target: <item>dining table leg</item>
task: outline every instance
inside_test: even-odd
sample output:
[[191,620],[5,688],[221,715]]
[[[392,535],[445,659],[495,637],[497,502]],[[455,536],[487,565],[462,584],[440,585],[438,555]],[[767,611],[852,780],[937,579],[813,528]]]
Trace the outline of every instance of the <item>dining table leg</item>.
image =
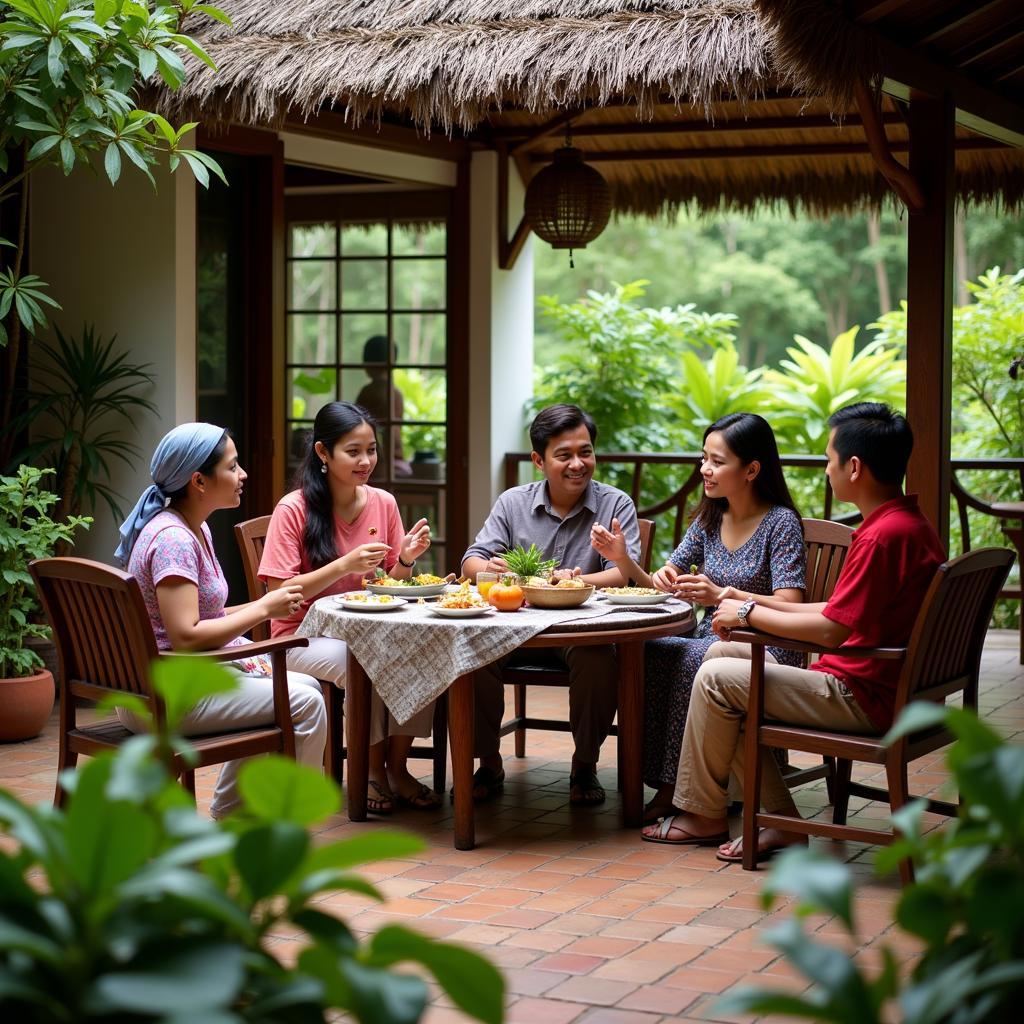
[[456,849],[469,850],[475,847],[475,836],[473,790],[473,754],[475,726],[474,689],[474,675],[470,673],[460,677],[450,686],[448,698],[449,740],[452,763],[454,795],[454,844]]
[[367,817],[367,790],[369,775],[369,745],[371,684],[368,676],[354,655],[350,646],[348,650],[345,690],[345,701],[348,720],[348,783],[347,792],[348,816],[351,821],[365,821]]
[[627,828],[641,827],[643,818],[643,787],[642,772],[644,701],[643,685],[644,645],[642,641],[625,641],[617,644],[618,676],[618,748],[623,824]]

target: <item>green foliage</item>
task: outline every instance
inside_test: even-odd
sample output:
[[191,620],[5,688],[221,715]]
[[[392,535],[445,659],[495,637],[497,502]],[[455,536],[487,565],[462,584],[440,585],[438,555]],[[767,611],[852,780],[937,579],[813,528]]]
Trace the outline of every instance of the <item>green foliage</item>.
[[[429,993],[421,974],[429,971],[458,1008],[486,1024],[502,1021],[504,985],[498,970],[472,951],[390,925],[362,940],[322,906],[325,894],[344,890],[380,900],[378,891],[351,870],[363,864],[417,853],[423,842],[409,834],[369,831],[347,840],[315,844],[309,830],[339,809],[340,796],[332,779],[286,758],[270,757],[247,762],[239,776],[243,807],[223,823],[203,819],[164,767],[170,749],[188,749],[187,741],[173,734],[192,701],[230,689],[235,684],[225,669],[192,657],[161,662],[154,683],[168,704],[168,732],[136,735],[115,754],[98,757],[66,777],[70,794],[67,809],[31,808],[0,790],[0,821],[13,840],[0,851],[0,871],[5,897],[0,909],[0,999],[9,1018],[30,1024],[123,1020],[230,1022],[312,1022],[334,1020],[336,1010],[363,1024],[413,1024],[423,1016]],[[277,937],[285,929],[302,943],[296,963],[279,959]],[[400,964],[415,964],[416,974],[395,970]]]
[[16,432],[32,423],[35,440],[14,460],[30,462],[41,460],[55,467],[62,514],[76,515],[85,507],[94,510],[100,497],[108,504],[115,521],[124,517],[108,482],[113,458],[130,466],[140,454],[140,448],[123,436],[136,428],[143,412],[158,412],[153,403],[138,391],[154,382],[148,366],[129,363],[125,352],[115,352],[116,334],[106,341],[89,325],[84,325],[81,338],[67,338],[55,327],[56,342],[37,339],[35,348],[41,357],[36,368],[42,386],[25,391],[23,413],[7,428]]
[[39,609],[34,593],[34,585],[26,567],[32,560],[51,556],[58,544],[71,542],[75,530],[93,522],[89,517],[73,516],[62,522],[53,520],[48,513],[57,501],[56,496],[41,486],[43,476],[54,471],[18,466],[16,476],[0,476],[0,678],[18,677],[30,674],[42,666],[42,661],[34,651],[23,646],[25,637],[49,637],[48,627],[37,623]]
[[814,911],[834,915],[858,947],[854,917],[852,875],[847,865],[803,849],[788,851],[775,864],[762,893],[766,908],[781,894],[796,899],[796,916],[765,935],[812,987],[806,991],[741,989],[729,994],[717,1005],[722,1013],[784,1014],[840,1024],[876,1024],[897,1018],[906,1024],[999,1024],[1016,1020],[1024,987],[1024,748],[1007,744],[971,711],[928,703],[909,706],[887,739],[942,723],[958,737],[947,753],[947,765],[964,802],[960,816],[944,829],[922,832],[923,800],[900,809],[893,817],[902,837],[879,854],[876,865],[881,873],[892,871],[902,858],[911,857],[917,866],[916,882],[903,890],[896,907],[896,924],[922,944],[924,953],[909,972],[901,975],[893,948],[883,945],[881,969],[870,971],[846,952],[823,943],[819,935],[806,933],[801,921]]
[[[215,71],[212,61],[195,40],[180,31],[187,15],[228,20],[218,8],[192,0],[141,2],[134,0],[5,0],[0,3],[0,171],[0,201],[40,166],[56,165],[66,174],[102,156],[104,172],[113,185],[119,180],[124,159],[153,182],[152,169],[165,154],[172,172],[183,160],[200,183],[208,186],[210,171],[223,178],[219,165],[211,157],[183,145],[195,122],[176,128],[164,118],[139,106],[141,89],[158,81],[176,90],[187,78],[182,56],[187,51]],[[0,272],[0,321],[13,309],[21,325],[30,333],[46,323],[42,304],[58,305],[45,291],[45,283],[33,275],[20,275],[18,258]],[[7,344],[8,329],[0,322],[0,344]]]
[[828,418],[840,408],[858,401],[883,401],[899,409],[905,405],[906,365],[897,347],[887,347],[879,340],[872,341],[858,352],[854,346],[859,328],[855,326],[837,336],[827,349],[798,334],[795,338],[796,346],[786,349],[790,358],[781,362],[782,371],[767,370],[764,381],[774,390],[773,427],[785,438],[787,450],[815,454],[823,453],[828,434]]
[[403,397],[404,421],[428,421],[417,425],[402,426],[403,449],[407,459],[412,458],[416,451],[434,451],[441,459],[445,459],[446,449],[445,423],[446,417],[446,385],[445,374],[406,368],[393,370],[393,384]]

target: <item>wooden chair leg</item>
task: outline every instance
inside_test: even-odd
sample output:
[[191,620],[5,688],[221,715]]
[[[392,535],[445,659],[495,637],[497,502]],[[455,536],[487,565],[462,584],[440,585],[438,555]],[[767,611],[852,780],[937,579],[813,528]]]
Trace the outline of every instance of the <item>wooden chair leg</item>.
[[58,760],[57,781],[55,785],[54,806],[60,808],[65,806],[67,799],[67,793],[60,784],[60,775],[64,770],[76,767],[78,759],[78,754],[67,749],[63,733],[62,733]]
[[852,761],[848,759],[834,759],[834,775],[832,803],[833,807],[833,824],[845,825],[847,821],[849,798],[849,787],[852,770]]
[[339,786],[343,785],[344,753],[344,692],[327,680],[319,680],[327,714],[327,735],[324,756],[324,770],[326,775],[334,780]]
[[[521,721],[526,716],[526,684],[516,684],[514,688],[514,713],[517,720]],[[520,758],[525,758],[525,751],[526,731],[524,727],[520,726],[514,730],[515,744],[515,757]]]
[[[891,757],[886,762],[886,771],[890,808],[893,813],[907,804],[910,799],[906,761],[901,757]],[[914,883],[914,870],[912,862],[909,858],[904,858],[899,865],[899,872],[901,884],[905,886]]]
[[443,794],[446,788],[446,770],[448,738],[448,707],[447,692],[436,700],[433,721],[433,764],[434,772],[433,787],[435,792]]
[[182,786],[190,795],[194,803],[196,799],[195,774],[194,770],[184,770],[180,776],[180,782]]
[[835,787],[836,759],[830,756],[823,756],[822,760],[825,767],[825,777],[827,793],[829,802],[834,804],[835,796]]

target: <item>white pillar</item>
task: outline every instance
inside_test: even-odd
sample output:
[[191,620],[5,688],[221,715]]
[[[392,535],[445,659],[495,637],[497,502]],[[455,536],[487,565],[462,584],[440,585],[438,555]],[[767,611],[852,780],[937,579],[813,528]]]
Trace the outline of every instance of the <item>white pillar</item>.
[[[66,336],[79,336],[85,322],[105,338],[117,334],[117,351],[127,351],[130,362],[149,363],[156,385],[144,392],[158,408],[158,415],[140,412],[130,425],[116,424],[141,451],[131,468],[113,460],[111,484],[126,512],[149,481],[148,463],[158,441],[175,424],[194,419],[196,407],[196,184],[187,170],[158,174],[156,192],[144,177],[126,164],[122,177],[113,188],[104,174],[76,171],[68,178],[51,169],[35,173],[31,194],[31,270],[50,284],[50,294],[62,305],[51,317]],[[103,500],[91,513],[96,519],[90,531],[80,534],[74,553],[112,564],[118,528]]]
[[[512,270],[502,271],[498,265],[497,204],[497,155],[493,152],[475,152],[472,158],[470,176],[470,327],[469,372],[472,431],[469,438],[469,532],[471,538],[481,526],[502,486],[502,459],[505,452],[527,446],[523,405],[533,392],[533,324],[534,306],[532,238],[527,240]],[[510,232],[519,221],[522,213],[524,188],[514,165],[509,168],[509,216]]]

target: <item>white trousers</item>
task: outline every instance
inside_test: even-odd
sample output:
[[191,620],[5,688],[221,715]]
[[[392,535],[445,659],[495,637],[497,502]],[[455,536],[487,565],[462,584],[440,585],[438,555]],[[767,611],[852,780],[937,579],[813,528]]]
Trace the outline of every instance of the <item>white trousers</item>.
[[[273,685],[269,677],[238,674],[238,690],[207,698],[199,702],[185,718],[180,727],[184,736],[199,736],[268,725],[274,721]],[[288,672],[289,705],[294,729],[296,761],[321,771],[327,731],[326,709],[317,679],[300,673]],[[221,767],[210,808],[212,818],[224,818],[240,805],[237,784],[238,773],[247,758],[227,762]],[[118,717],[126,727],[135,732],[142,731],[140,724],[132,715],[118,708]]]
[[[287,668],[331,683],[340,688],[344,688],[347,665],[347,644],[341,640],[325,637],[310,638],[308,647],[290,649],[287,653]],[[407,722],[399,724],[377,693],[371,686],[371,699],[370,744],[375,744],[392,735],[427,737],[431,735],[434,709],[434,702],[416,714]]]

